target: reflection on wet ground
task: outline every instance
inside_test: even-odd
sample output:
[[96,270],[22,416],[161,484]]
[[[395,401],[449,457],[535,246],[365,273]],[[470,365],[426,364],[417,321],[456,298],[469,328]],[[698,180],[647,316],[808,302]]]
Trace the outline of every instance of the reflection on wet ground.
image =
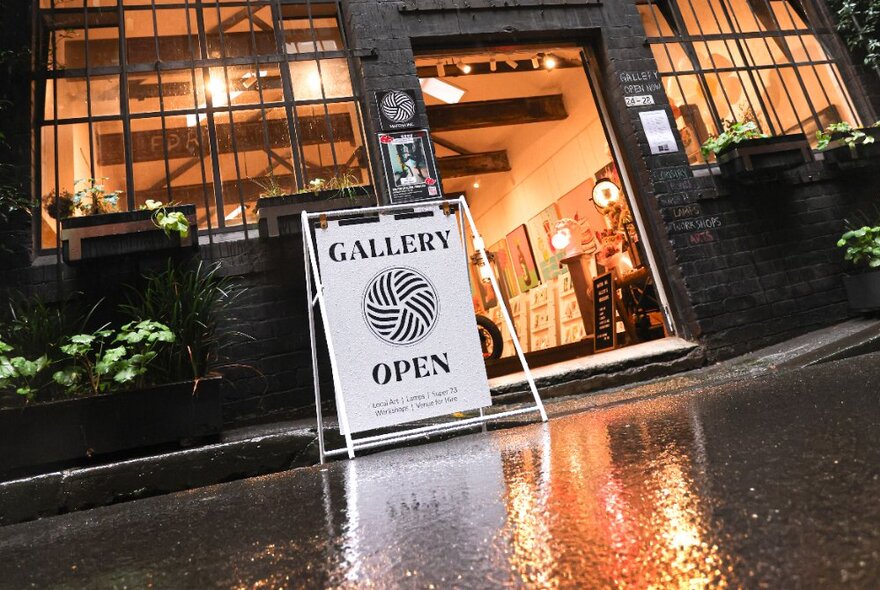
[[330,587],[482,588],[489,587],[572,588],[877,587],[880,582],[880,502],[879,364],[876,355],[752,381],[706,387],[703,391],[616,406],[512,430],[462,437],[430,445],[386,452],[345,462],[156,498],[0,529],[0,588],[44,587],[275,588]]

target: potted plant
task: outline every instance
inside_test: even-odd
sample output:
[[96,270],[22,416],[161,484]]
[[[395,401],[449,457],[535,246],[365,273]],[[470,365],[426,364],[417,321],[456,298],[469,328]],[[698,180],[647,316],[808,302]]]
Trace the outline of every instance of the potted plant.
[[132,286],[132,300],[118,310],[129,319],[119,329],[104,325],[94,330],[84,329],[92,314],[71,319],[70,308],[48,306],[37,300],[11,304],[11,317],[4,322],[0,350],[0,450],[0,477],[45,470],[49,465],[83,463],[108,454],[217,436],[222,427],[220,376],[223,347],[240,341],[240,334],[223,330],[219,318],[243,292],[229,277],[217,277],[217,267],[185,270],[170,263],[164,272],[148,277],[143,285]]
[[817,132],[817,149],[823,152],[825,163],[841,170],[863,168],[871,165],[880,159],[880,144],[877,140],[880,136],[880,120],[871,126],[863,128],[855,128],[846,121],[830,124],[825,130]]
[[142,252],[198,247],[196,211],[194,205],[164,205],[160,202],[148,200],[146,205],[135,211],[119,212],[118,207],[119,191],[106,191],[104,183],[108,178],[88,178],[75,181],[75,194],[63,191],[58,194],[53,192],[45,197],[50,215],[61,217],[62,252],[66,263],[74,263],[83,260]]
[[376,205],[376,201],[371,187],[361,185],[358,176],[348,169],[329,179],[318,178],[310,181],[308,187],[291,193],[282,188],[273,174],[263,179],[251,179],[263,189],[257,204],[259,235],[264,238],[275,237],[282,235],[298,235],[300,231],[300,216],[303,211],[313,212],[360,208]]
[[755,184],[779,179],[782,172],[814,160],[811,149],[805,134],[797,134],[769,137],[759,131],[755,122],[728,122],[720,135],[709,137],[700,149],[706,158],[714,154],[723,178],[747,184]]
[[845,260],[851,264],[858,272],[844,276],[844,284],[850,307],[853,311],[864,313],[880,310],[880,225],[864,225],[860,227],[852,227],[845,232],[837,243],[838,247],[845,248]]

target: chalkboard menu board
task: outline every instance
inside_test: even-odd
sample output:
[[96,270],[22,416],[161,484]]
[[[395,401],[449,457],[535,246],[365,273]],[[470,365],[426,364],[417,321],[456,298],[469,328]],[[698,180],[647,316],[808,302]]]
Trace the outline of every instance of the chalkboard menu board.
[[595,332],[594,351],[597,352],[612,349],[616,346],[616,333],[614,315],[614,281],[611,273],[606,273],[593,279],[594,322]]

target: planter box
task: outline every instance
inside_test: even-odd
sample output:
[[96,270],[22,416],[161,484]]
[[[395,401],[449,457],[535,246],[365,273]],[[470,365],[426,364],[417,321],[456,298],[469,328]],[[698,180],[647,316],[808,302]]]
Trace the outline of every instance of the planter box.
[[850,309],[857,312],[870,312],[880,310],[880,270],[854,275],[845,275],[843,279]]
[[0,475],[25,472],[41,465],[60,464],[118,452],[218,434],[222,426],[219,376],[201,380],[194,394],[192,381],[149,388],[24,406],[0,410]]
[[165,208],[170,212],[178,211],[184,213],[190,223],[190,231],[188,237],[182,240],[176,232],[168,236],[154,224],[152,219],[153,211],[143,210],[65,218],[61,220],[61,231],[63,255],[65,262],[74,263],[85,260],[145,252],[160,251],[189,248],[194,250],[198,248],[197,222],[195,205],[182,205]]
[[364,187],[368,194],[360,194],[353,198],[339,197],[336,190],[321,191],[317,193],[309,193],[289,195],[274,197],[260,197],[257,205],[259,234],[261,238],[269,238],[284,235],[299,235],[301,231],[301,223],[300,216],[303,211],[318,212],[376,206],[376,199],[370,187]]
[[832,140],[823,152],[826,165],[842,170],[865,168],[875,165],[880,161],[880,128],[873,127],[861,129],[866,135],[874,137],[874,142],[868,144],[858,143],[851,149],[843,140],[844,134],[836,134],[832,136]]
[[746,184],[753,184],[779,180],[782,172],[813,161],[813,154],[805,134],[796,134],[776,137],[750,139],[729,146],[716,156],[723,178]]

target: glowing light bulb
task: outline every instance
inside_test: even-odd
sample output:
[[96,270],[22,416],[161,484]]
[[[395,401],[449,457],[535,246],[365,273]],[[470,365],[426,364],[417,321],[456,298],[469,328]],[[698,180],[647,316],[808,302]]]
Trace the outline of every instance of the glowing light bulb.
[[480,188],[480,182],[479,180],[475,180],[473,183],[472,187],[476,189]]
[[551,55],[544,56],[543,63],[544,67],[549,70],[555,68],[558,64],[558,63],[555,57]]
[[460,69],[462,73],[467,74],[471,73],[472,69],[472,66],[468,64],[465,63],[461,64]]

